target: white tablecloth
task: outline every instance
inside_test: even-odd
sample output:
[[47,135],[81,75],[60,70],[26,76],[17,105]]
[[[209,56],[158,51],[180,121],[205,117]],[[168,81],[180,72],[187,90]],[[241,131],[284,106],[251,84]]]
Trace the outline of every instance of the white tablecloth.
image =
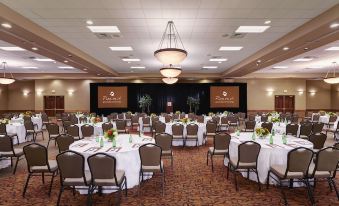
[[[88,124],[91,125],[94,127],[94,136],[99,136],[103,135],[102,124],[104,123],[102,122],[98,123],[94,124],[90,123]],[[81,129],[81,125],[82,126],[86,124],[76,124],[79,128],[79,134],[80,138],[84,138],[83,137]],[[114,122],[115,123],[111,123],[113,124],[113,128],[116,129],[116,123]]]
[[[203,143],[203,136],[206,131],[206,124],[202,123],[197,123],[198,127],[198,145],[202,145]],[[166,127],[165,132],[172,135],[172,125],[175,123],[166,123]],[[183,141],[181,140],[176,140],[174,141],[173,142],[173,146],[181,146],[183,145]],[[186,146],[196,146],[196,142],[194,141],[187,141],[186,144]],[[187,125],[183,124],[184,126],[184,131],[183,131],[185,138],[187,134],[186,126]]]
[[[266,183],[267,174],[271,165],[287,165],[287,156],[288,152],[296,147],[304,147],[312,149],[314,145],[309,141],[297,138],[291,136],[287,136],[287,143],[293,146],[284,145],[282,142],[282,135],[274,135],[274,148],[271,147],[269,143],[269,137],[262,139],[256,138],[256,142],[260,144],[261,148],[258,159],[258,169],[259,179],[262,184]],[[245,141],[252,141],[252,133],[241,133],[239,137],[234,134],[231,134],[232,138],[230,144],[229,150],[230,154],[230,157],[238,157],[238,148],[239,144]],[[255,173],[250,173],[250,180],[257,181]],[[224,164],[227,166],[229,161],[225,158]],[[243,176],[246,177],[247,173],[242,173]],[[270,181],[270,184],[276,183],[274,181]]]
[[[36,124],[38,128],[36,129],[41,130],[42,128],[42,118],[40,117],[31,117],[31,119],[34,125],[35,124]],[[24,121],[24,119],[20,117],[18,118],[13,118],[11,119],[11,123],[23,123]]]
[[[117,142],[116,146],[121,148],[118,152],[112,151],[108,151],[112,146],[112,142],[107,142],[105,139],[104,147],[94,152],[86,151],[91,148],[96,147],[100,148],[99,143],[95,141],[95,138],[84,140],[77,141],[70,146],[70,150],[78,152],[83,155],[84,155],[85,159],[85,170],[89,170],[87,163],[87,158],[95,153],[103,152],[112,156],[116,158],[117,161],[116,164],[118,170],[124,170],[127,180],[127,187],[131,188],[139,184],[140,159],[138,148],[142,145],[148,143],[154,143],[154,139],[147,137],[140,137],[137,135],[132,135],[133,140],[132,143],[129,143],[129,134],[122,134],[118,135]],[[87,191],[81,190],[82,193],[87,193]],[[149,175],[147,175],[146,179],[152,177]]]

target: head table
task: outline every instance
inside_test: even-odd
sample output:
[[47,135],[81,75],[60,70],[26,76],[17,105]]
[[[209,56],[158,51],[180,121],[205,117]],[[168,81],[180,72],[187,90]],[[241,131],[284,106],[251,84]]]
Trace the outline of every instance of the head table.
[[[266,183],[267,175],[271,165],[280,165],[287,166],[287,155],[289,151],[295,148],[299,147],[303,147],[311,149],[313,148],[313,144],[306,140],[287,135],[287,143],[286,145],[282,143],[282,135],[276,134],[273,138],[273,144],[269,144],[269,137],[264,139],[260,139],[256,137],[255,141],[261,145],[261,148],[258,159],[258,169],[259,179],[261,183]],[[238,135],[234,134],[231,134],[231,140],[229,148],[229,154],[231,158],[238,156],[238,146],[242,143],[246,141],[252,141],[252,137],[253,133],[251,132],[245,132]],[[254,181],[257,181],[255,173],[251,173],[249,178]],[[224,163],[227,167],[228,163],[228,160],[229,159],[225,158]],[[242,175],[246,178],[247,173],[243,172]],[[276,182],[272,181],[269,183],[272,184]]]
[[[149,143],[154,143],[154,139],[149,137],[145,136],[132,135],[132,142],[129,142],[130,136],[129,134],[119,134],[117,138],[116,145],[114,149],[111,142],[104,140],[104,146],[100,148],[100,143],[96,141],[96,138],[91,138],[77,141],[72,144],[69,149],[73,151],[77,152],[81,154],[85,157],[85,170],[89,171],[89,168],[87,164],[87,158],[91,155],[98,153],[105,153],[116,158],[117,162],[116,163],[118,170],[124,170],[127,180],[127,187],[131,188],[139,184],[139,172],[141,163],[138,149],[142,145]],[[86,194],[88,190],[82,190],[79,192]],[[151,174],[143,178],[145,179],[150,178]],[[111,190],[106,192],[112,192]]]

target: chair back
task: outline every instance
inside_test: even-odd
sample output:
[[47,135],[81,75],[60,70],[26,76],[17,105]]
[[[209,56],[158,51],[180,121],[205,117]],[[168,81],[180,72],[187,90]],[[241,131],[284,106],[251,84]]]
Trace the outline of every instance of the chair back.
[[103,123],[102,126],[103,133],[107,131],[108,130],[113,128],[113,124],[109,122],[105,122],[107,123]]
[[238,122],[238,117],[235,115],[230,115],[232,116],[228,116],[228,120],[229,122],[234,124]]
[[299,130],[299,125],[295,124],[287,124],[286,127],[286,135],[290,135],[297,136],[298,128]]
[[217,128],[217,124],[212,121],[213,122],[207,122],[206,127],[206,133],[216,133]]
[[166,133],[162,133],[155,136],[155,141],[156,145],[160,146],[163,152],[164,151],[171,151],[172,149],[172,139],[173,139],[172,135]]
[[72,137],[73,135],[73,139],[75,137],[79,137],[79,127],[76,125],[70,125],[67,129],[67,134],[71,135]]
[[287,166],[285,175],[287,175],[287,172],[301,172],[305,175],[307,174],[309,166],[311,162],[313,155],[313,151],[307,148],[301,147],[297,147],[299,148],[292,149],[292,150],[288,152],[287,162]]
[[150,117],[142,117],[142,121],[144,125],[147,124],[145,125],[150,125]]
[[292,118],[291,123],[296,124],[298,124],[299,120],[299,116],[297,115],[293,115]]
[[87,122],[87,117],[83,116],[81,116],[80,118],[79,116],[79,121],[80,123]]
[[320,118],[320,114],[314,114],[312,120],[314,122],[318,122]]
[[7,134],[6,124],[2,123],[0,123],[0,135],[4,135]]
[[116,123],[117,130],[120,131],[124,130],[125,132],[126,128],[126,121],[124,120],[117,120]]
[[250,121],[245,121],[245,130],[248,131],[254,131],[256,124],[256,123],[257,122],[253,121],[248,120]]
[[[219,116],[213,116],[212,119],[217,125],[221,122],[221,117]],[[226,123],[225,122],[225,124],[226,124]]]
[[189,135],[196,136],[198,134],[198,130],[199,128],[197,124],[191,123],[186,126],[187,133],[188,137]]
[[161,147],[155,144],[149,143],[147,144],[145,144],[139,147],[139,153],[141,162],[141,166],[157,166],[161,165],[161,157],[162,151]]
[[155,123],[155,130],[156,134],[163,133],[164,133],[166,128],[166,124],[162,122],[159,121]]
[[183,135],[184,126],[182,124],[176,123],[177,124],[173,124],[172,127],[172,134],[175,135]]
[[322,149],[324,146],[325,142],[327,138],[327,135],[326,135],[322,133],[319,133],[315,134],[311,134],[309,137],[309,141],[313,143],[313,148],[316,149]]
[[123,120],[124,120],[124,114],[120,113],[122,114],[118,114],[118,119]]
[[34,126],[32,121],[25,121],[24,124],[26,131],[29,130],[34,130]]
[[24,122],[32,122],[31,117],[26,115],[23,116]]
[[272,131],[273,123],[271,122],[263,122],[261,125],[262,128],[266,128],[270,133]]
[[82,125],[81,128],[82,135],[83,139],[85,137],[90,137],[94,135],[94,127],[92,125],[84,124],[86,125]]
[[118,119],[118,114],[116,113],[111,113],[112,117],[114,121]]
[[131,120],[132,124],[139,123],[139,116],[137,115],[133,115],[131,118]]
[[310,123],[302,123],[300,127],[300,135],[307,136],[309,136],[312,132],[312,124]]
[[249,121],[255,121],[255,116],[253,115],[249,115],[248,118]]
[[261,122],[267,122],[268,120],[268,116],[264,115],[262,115],[261,118]]
[[204,123],[204,116],[198,115],[200,116],[196,116],[196,119],[198,123]]
[[37,143],[32,143],[23,147],[23,151],[25,155],[25,158],[27,162],[28,170],[31,171],[31,167],[36,166],[45,166],[47,165],[49,169],[48,159],[48,155],[47,148],[44,146]]
[[14,155],[13,143],[12,140],[13,142],[12,138],[6,135],[0,135],[0,158],[1,156],[1,152],[5,152],[5,153],[9,152],[13,152]]
[[63,134],[59,135],[56,139],[56,141],[59,149],[59,153],[69,150],[69,146],[73,143],[74,143],[74,137],[70,135],[66,134]]
[[62,180],[63,180],[67,178],[83,178],[84,184],[87,185],[85,174],[84,169],[85,171],[84,165],[85,167],[85,158],[80,154],[76,152],[72,151],[64,151],[56,156],[56,158],[58,166]]
[[70,120],[71,124],[78,124],[79,122],[78,123],[78,119],[75,115],[71,115],[73,116],[70,116]]
[[324,123],[318,122],[314,123],[313,122],[312,129],[312,133],[314,134],[321,133],[323,129],[324,125]]
[[51,123],[47,125],[47,130],[50,136],[51,135],[59,135],[60,131],[59,133],[59,127],[58,125],[54,123]]
[[64,129],[67,130],[67,128],[73,123],[69,120],[64,120],[62,121]]
[[221,120],[221,124],[228,124],[228,122],[229,120],[227,116],[222,116],[220,122]]
[[214,149],[217,150],[228,150],[229,148],[230,143],[231,139],[231,136],[229,134],[225,133],[219,133],[214,136]]
[[154,123],[159,121],[159,117],[157,116],[152,116],[151,119],[152,124],[154,124]]
[[165,117],[165,123],[171,122],[172,118],[169,114],[166,114]]
[[337,118],[337,116],[335,115],[333,115],[329,117],[329,123],[333,123],[336,122]]
[[126,113],[125,116],[126,120],[131,120],[132,116],[132,114],[130,113]]
[[246,163],[254,163],[257,165],[258,156],[260,152],[261,148],[260,144],[257,143],[252,141],[248,141],[241,143],[238,147],[238,165],[239,163],[239,162]]
[[49,122],[49,119],[47,114],[46,113],[42,113],[41,117],[43,122]]
[[88,157],[87,162],[88,160],[88,165],[90,169],[92,180],[92,182],[96,183],[96,180],[102,180],[113,179],[115,180],[115,184],[118,185],[118,181],[116,175],[116,161],[115,157],[108,155],[104,153],[98,153]]
[[334,147],[327,147],[318,151],[317,156],[315,159],[315,165],[313,173],[314,176],[315,171],[322,171],[331,172],[334,176],[337,169],[339,160],[339,149]]

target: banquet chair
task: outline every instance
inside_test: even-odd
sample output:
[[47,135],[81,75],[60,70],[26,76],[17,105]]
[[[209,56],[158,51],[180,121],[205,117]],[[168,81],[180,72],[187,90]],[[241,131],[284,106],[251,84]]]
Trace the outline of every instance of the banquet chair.
[[121,113],[119,114],[118,114],[117,118],[120,120],[124,120],[124,115],[125,114]]
[[16,158],[16,162],[13,172],[14,175],[16,172],[17,166],[21,156],[23,156],[23,150],[19,148],[14,148],[13,144],[13,140],[12,137],[5,135],[0,135],[0,160],[3,159],[10,158],[11,164],[11,168],[13,165],[13,158]]
[[324,123],[318,122],[316,122],[312,124],[312,134],[314,134],[321,133],[324,127]]
[[2,123],[0,123],[0,135],[5,135],[11,137],[12,139],[16,138],[17,140],[17,144],[20,144],[19,139],[17,134],[13,133],[8,133],[7,130],[6,124]]
[[70,116],[70,120],[68,120],[72,123],[71,124],[75,125],[73,124],[78,124],[79,122],[78,123],[78,119],[75,115],[71,115],[73,116]]
[[82,116],[80,117],[79,118],[79,123],[82,124],[87,122],[87,117],[86,116]]
[[227,180],[229,176],[229,172],[230,170],[234,173],[235,187],[237,192],[238,190],[238,185],[237,181],[236,172],[239,171],[237,172],[247,171],[247,177],[249,180],[249,175],[250,171],[255,173],[257,177],[257,181],[259,190],[261,190],[260,183],[257,166],[258,161],[258,157],[261,149],[261,145],[255,142],[251,141],[247,141],[242,143],[238,146],[238,156],[236,157],[230,157],[230,160],[228,164],[227,175]]
[[165,123],[167,123],[171,122],[172,118],[169,114],[166,114],[165,117]]
[[314,114],[311,120],[312,124],[313,123],[319,122],[320,116],[319,114]]
[[151,124],[150,117],[142,117],[143,126],[142,131],[143,131],[143,133],[145,128],[149,128],[150,130],[150,132],[152,132],[152,128]]
[[62,121],[63,131],[65,133],[67,133],[67,129],[71,124],[72,126],[72,122],[69,120],[64,120]]
[[198,146],[198,132],[199,126],[197,124],[191,123],[186,126],[186,128],[187,134],[184,142],[184,146],[185,146],[187,141],[194,141],[196,142],[196,146]]
[[299,116],[297,115],[293,115],[291,121],[292,124],[298,124],[299,120]]
[[109,130],[113,128],[113,124],[109,122],[106,122],[102,124],[102,128],[103,134]]
[[132,122],[131,118],[132,120],[132,114],[130,113],[126,113],[125,116],[126,125],[131,125],[131,120]]
[[172,130],[173,140],[182,140],[183,144],[184,147],[184,132],[183,134],[184,127],[183,125],[179,123],[176,123],[172,125]]
[[[73,190],[73,197],[75,194],[75,187],[79,187],[78,189],[82,189],[80,187],[89,186],[91,181],[91,176],[89,171],[85,171],[85,158],[80,154],[76,152],[72,151],[64,151],[56,156],[56,158],[58,166],[60,173],[60,189],[57,202],[57,206],[60,206],[61,196],[64,190],[69,188]],[[89,190],[86,188],[82,188],[86,190]]]
[[326,141],[327,137],[325,134],[321,133],[317,133],[315,134],[311,134],[308,139],[309,141],[313,143],[313,151],[316,152],[323,148]]
[[314,113],[310,112],[306,112],[305,117],[304,115],[303,121],[308,120],[306,121],[311,121],[312,119],[312,114]]
[[[222,116],[220,119],[219,131],[227,131],[229,126],[229,118],[226,116]],[[227,129],[222,129],[225,128]]]
[[47,124],[51,123],[49,122],[49,118],[46,113],[42,113],[41,117],[42,119],[42,129],[45,125],[45,128],[47,128]]
[[128,134],[129,132],[126,127],[126,121],[124,120],[116,120],[116,124],[117,132],[120,133],[124,133]]
[[193,113],[188,113],[188,118],[193,120],[194,118],[195,120],[195,114]]
[[125,196],[127,196],[127,179],[125,175],[125,170],[118,170],[116,166],[117,162],[116,158],[107,154],[103,153],[97,153],[89,156],[87,160],[91,175],[91,182],[88,191],[88,205],[92,205],[92,195],[95,189],[98,189],[100,194],[102,190],[118,190],[119,194],[119,203],[115,205],[120,205],[121,199],[121,192],[124,186],[125,192]]
[[219,133],[215,135],[213,139],[214,139],[213,143],[214,145],[213,147],[209,147],[209,149],[207,152],[207,166],[208,164],[208,160],[210,156],[211,162],[212,172],[214,172],[213,157],[216,156],[223,157],[223,159],[228,158],[229,161],[229,147],[231,139],[231,137],[229,134],[225,133]]
[[215,122],[211,121],[209,121],[208,123],[207,121],[206,128],[206,133],[205,131],[203,138],[205,146],[208,140],[207,138],[210,136],[213,137],[216,135],[217,129],[217,124]]
[[294,118],[290,115],[286,115],[285,121],[288,123],[291,123],[293,119]]
[[133,115],[131,118],[131,127],[132,131],[136,126],[137,130],[139,127],[139,116],[137,115]]
[[65,151],[69,150],[69,146],[73,143],[74,143],[74,139],[73,136],[66,134],[60,134],[57,138],[56,136],[56,141],[58,146],[59,152],[60,153],[64,152]]
[[273,123],[271,122],[263,122],[261,125],[262,128],[266,128],[269,132],[271,132],[273,127]]
[[67,130],[67,134],[71,135],[74,139],[75,140],[80,140],[79,129],[80,128],[76,125],[70,125]]
[[326,132],[326,136],[328,133],[332,133],[333,134],[333,138],[336,139],[336,134],[338,134],[339,136],[339,122],[338,120],[336,127],[331,128],[330,126],[330,128],[326,128],[325,130]]
[[326,124],[328,128],[332,128],[330,127],[334,126],[334,124],[335,124],[337,120],[337,116],[335,115],[333,115],[329,117],[329,122]]
[[308,177],[310,182],[314,182],[315,183],[321,180],[329,182],[328,183],[331,191],[332,191],[332,185],[336,193],[337,198],[339,201],[339,194],[336,185],[335,180],[336,172],[338,168],[339,156],[339,149],[334,147],[327,147],[318,151],[314,163],[311,163],[310,167],[308,171]]
[[256,126],[256,122],[254,121],[247,120],[249,121],[245,121],[245,128],[242,130],[245,132],[254,132],[255,126]]
[[179,120],[180,119],[180,115],[178,114],[173,114],[173,120]]
[[239,120],[238,117],[236,115],[232,115],[228,117],[229,126],[235,128],[239,129],[238,128],[238,124],[239,126],[238,121]]
[[151,124],[155,123],[153,122],[158,122],[159,121],[159,117],[157,116],[152,116],[151,119]]
[[166,124],[162,122],[158,121],[154,124],[154,133],[153,131],[154,136],[158,135],[162,133],[165,133],[166,128]]
[[248,115],[248,121],[255,121],[255,115],[251,114],[252,115]]
[[264,115],[262,115],[261,118],[261,122],[267,122],[268,120],[268,116]]
[[108,122],[112,122],[113,120],[113,116],[111,115],[107,115],[107,118]]
[[113,120],[114,121],[116,121],[118,118],[118,114],[116,113],[111,113]]
[[156,145],[160,146],[162,150],[161,156],[163,157],[161,158],[166,158],[171,159],[171,166],[173,169],[173,158],[172,143],[172,139],[173,139],[172,135],[165,133],[160,133],[155,136],[155,141]]
[[238,115],[239,124],[244,123],[246,120],[246,113],[242,112],[239,112]]
[[[285,194],[283,190],[283,181],[288,181],[290,184],[290,189],[293,185],[293,181],[297,178],[299,182],[302,182],[306,184],[308,191],[308,195],[310,199],[312,199],[311,190],[308,179],[308,171],[313,155],[313,151],[310,149],[302,147],[298,147],[289,151],[287,157],[287,165],[271,165],[267,177],[266,186],[268,190],[270,178],[277,182],[281,192],[285,205],[288,205],[287,200]],[[273,174],[274,176],[270,175]]]
[[297,137],[297,133],[298,133],[299,126],[298,124],[290,123],[291,124],[287,124],[286,127],[286,135],[291,135]]
[[[56,137],[59,136],[60,132],[59,131],[59,127],[58,125],[54,123],[51,123],[47,125],[47,129],[49,136],[48,145],[47,143],[47,147],[48,149],[51,140],[54,140],[55,142]],[[56,141],[55,144],[56,146]]]
[[139,147],[139,152],[141,163],[139,176],[139,180],[138,195],[140,194],[140,183],[145,180],[144,179],[144,173],[153,173],[154,176],[158,171],[162,177],[162,195],[164,196],[165,173],[162,160],[162,148],[155,144],[149,143],[143,145]]
[[284,122],[285,122],[286,118],[286,114],[285,113],[281,113],[279,116],[281,121]]
[[221,122],[221,117],[219,116],[213,116],[212,119],[217,125],[218,126],[217,130],[220,126]]
[[94,135],[94,127],[92,125],[86,124],[81,126],[82,138],[91,137]]
[[42,176],[42,181],[44,185],[45,179],[45,173],[50,174],[51,178],[48,195],[50,196],[52,188],[52,184],[55,176],[56,176],[58,169],[57,162],[54,160],[48,160],[48,153],[47,148],[39,144],[35,143],[30,144],[23,147],[23,151],[25,155],[26,160],[28,169],[28,175],[24,188],[23,193],[23,197],[25,197],[26,192],[29,182],[30,178],[33,176]]
[[41,135],[44,141],[44,137],[43,132],[42,130],[38,130],[36,129],[31,121],[26,121],[28,122],[24,122],[24,126],[26,131],[26,135],[25,138],[27,141],[27,137],[31,135],[32,135],[32,139],[35,143],[37,135],[40,134],[41,134]]
[[312,124],[310,123],[301,123],[300,125],[300,129],[299,138],[307,139],[308,137],[312,132]]
[[200,116],[196,116],[196,119],[198,123],[204,123],[204,116],[198,115]]

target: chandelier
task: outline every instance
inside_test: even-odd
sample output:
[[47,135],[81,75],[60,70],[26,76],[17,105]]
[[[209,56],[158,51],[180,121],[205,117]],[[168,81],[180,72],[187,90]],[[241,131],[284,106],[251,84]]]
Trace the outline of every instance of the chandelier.
[[331,73],[331,69],[329,69],[327,73],[325,79],[324,77],[324,82],[328,83],[329,84],[335,84],[339,83],[339,76],[336,76],[336,69],[337,63],[335,62],[333,62],[333,75],[331,76],[328,75]]
[[3,70],[3,77],[0,77],[0,84],[10,84],[16,81],[15,80],[13,77],[12,73],[9,74],[11,74],[11,78],[7,78],[6,75],[6,67],[7,63],[6,62],[2,62]]
[[178,80],[178,78],[166,77],[168,78],[163,78],[162,81],[167,84],[173,84],[177,82]]
[[160,69],[161,76],[162,74],[165,77],[172,78],[177,77],[181,74],[182,70],[179,68],[171,67],[171,64],[170,67],[168,67]]

